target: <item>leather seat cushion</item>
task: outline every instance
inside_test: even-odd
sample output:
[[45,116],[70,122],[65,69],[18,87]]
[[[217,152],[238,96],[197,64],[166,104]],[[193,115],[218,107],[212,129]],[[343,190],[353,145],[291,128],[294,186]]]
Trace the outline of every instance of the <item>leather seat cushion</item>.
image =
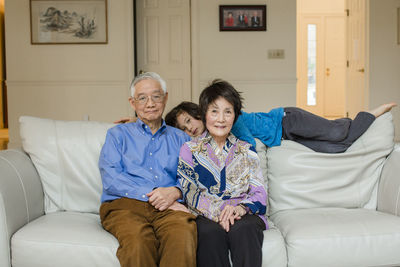
[[320,208],[316,209],[288,210],[279,212],[273,215],[271,219],[280,230],[286,242],[289,262],[287,266],[353,266],[400,266],[400,217],[367,209]]
[[11,242],[12,250],[12,267],[19,267],[38,266],[47,267],[69,267],[92,266],[107,267],[120,266],[118,259],[115,255],[119,245],[117,240],[109,233],[102,228],[98,215],[87,213],[63,212],[58,212],[45,215],[31,222],[14,234]]
[[[31,222],[14,234],[12,238],[12,261],[13,267],[73,267],[88,266],[107,267],[120,266],[116,254],[119,245],[117,239],[102,228],[98,214],[70,212],[55,212],[43,216]],[[264,232],[263,255],[263,266],[286,266],[287,262],[285,243],[282,236],[278,229],[273,228]]]

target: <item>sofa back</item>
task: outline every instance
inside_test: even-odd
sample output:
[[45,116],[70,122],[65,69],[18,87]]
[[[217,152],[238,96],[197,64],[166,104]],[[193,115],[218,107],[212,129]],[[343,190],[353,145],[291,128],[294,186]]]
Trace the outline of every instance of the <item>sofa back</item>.
[[394,147],[394,130],[391,113],[387,113],[377,119],[361,137],[344,153],[335,154],[319,153],[313,151],[298,143],[291,141],[284,141],[280,147],[272,147],[266,152],[268,193],[269,193],[269,211],[270,215],[282,210],[327,207],[356,208],[363,208],[376,209],[377,203],[377,190],[379,178],[386,158]]
[[[281,146],[268,149],[263,146],[257,146],[269,195],[270,214],[287,209],[322,207],[337,207],[354,208],[359,207],[376,208],[376,200],[377,182],[385,159],[392,149],[394,133],[391,113],[387,113],[374,122],[365,134],[356,141],[345,153],[337,154],[316,153],[301,145],[290,141],[283,141]],[[88,121],[62,121],[24,116],[20,118],[20,131],[23,148],[30,156],[40,176],[45,194],[45,213],[64,210],[70,211],[98,213],[102,188],[101,176],[98,167],[99,156],[107,131],[113,124]]]
[[70,211],[98,213],[100,202],[100,197],[102,190],[102,184],[98,164],[99,155],[108,129],[114,124],[86,121],[63,121],[31,117],[24,116],[20,118],[20,134],[24,151],[28,153],[40,176],[45,196],[45,213],[64,210]]

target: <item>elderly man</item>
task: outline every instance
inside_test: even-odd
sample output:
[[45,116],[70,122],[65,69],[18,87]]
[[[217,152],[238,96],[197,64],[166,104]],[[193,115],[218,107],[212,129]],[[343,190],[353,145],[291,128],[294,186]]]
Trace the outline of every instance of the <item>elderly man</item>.
[[118,239],[120,246],[117,252],[117,256],[122,266],[136,266],[140,267],[153,266],[195,266],[197,238],[195,219],[182,204],[178,202],[182,197],[180,185],[176,178],[179,151],[182,144],[190,139],[186,134],[175,128],[166,125],[162,119],[162,115],[168,98],[165,82],[157,73],[145,73],[136,77],[132,82],[130,102],[138,117],[137,122],[118,125],[109,130],[99,160],[99,164],[103,185],[102,204],[100,208],[100,216],[103,227]]

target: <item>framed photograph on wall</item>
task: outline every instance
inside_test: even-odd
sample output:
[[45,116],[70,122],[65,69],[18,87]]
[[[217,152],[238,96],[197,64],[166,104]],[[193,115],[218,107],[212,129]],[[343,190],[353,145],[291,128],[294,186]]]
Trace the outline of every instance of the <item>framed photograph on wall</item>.
[[266,31],[267,27],[266,26],[267,23],[266,18],[266,5],[219,5],[219,21],[220,31]]
[[31,44],[106,44],[108,41],[107,26],[107,0],[30,0]]

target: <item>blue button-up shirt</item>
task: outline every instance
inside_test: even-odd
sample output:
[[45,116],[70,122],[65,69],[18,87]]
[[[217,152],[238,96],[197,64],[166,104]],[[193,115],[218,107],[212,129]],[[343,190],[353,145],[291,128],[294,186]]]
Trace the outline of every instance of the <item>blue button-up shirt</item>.
[[177,182],[177,168],[180,148],[185,142],[190,140],[189,136],[180,130],[166,125],[164,120],[160,129],[153,135],[149,127],[139,119],[134,123],[120,124],[108,130],[105,142],[101,151],[99,162],[99,166],[103,185],[102,202],[117,199],[123,197],[131,198],[143,201],[148,201],[146,194],[158,187],[168,187],[175,186],[180,188],[179,180]]

